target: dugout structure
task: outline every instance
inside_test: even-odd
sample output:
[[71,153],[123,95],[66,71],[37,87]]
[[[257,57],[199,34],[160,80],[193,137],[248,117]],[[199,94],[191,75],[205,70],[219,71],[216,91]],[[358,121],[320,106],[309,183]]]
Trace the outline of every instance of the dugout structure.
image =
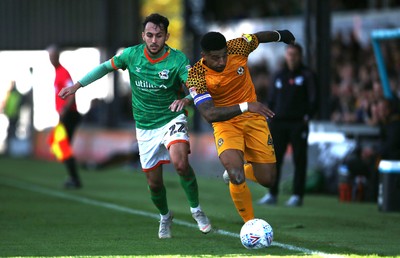
[[395,29],[376,29],[371,32],[371,38],[377,64],[383,90],[385,98],[391,99],[393,98],[393,94],[391,90],[388,77],[387,70],[383,57],[380,42],[387,40],[400,39],[400,28]]

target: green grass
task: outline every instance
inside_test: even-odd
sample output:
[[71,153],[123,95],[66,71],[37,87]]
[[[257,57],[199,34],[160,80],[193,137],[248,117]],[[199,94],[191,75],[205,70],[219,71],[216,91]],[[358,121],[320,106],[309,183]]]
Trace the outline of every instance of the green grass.
[[[231,201],[227,187],[221,180],[214,177],[198,176],[201,204],[217,231],[204,235],[199,232],[191,217],[187,203],[177,177],[174,173],[166,171],[165,176],[169,205],[175,216],[172,239],[159,240],[157,236],[159,218],[156,210],[150,200],[143,172],[118,168],[102,171],[80,171],[85,186],[81,190],[73,191],[64,190],[61,186],[66,174],[63,166],[59,163],[25,159],[10,159],[2,157],[0,161],[0,257],[29,256],[53,257],[58,256],[128,256],[132,257],[167,256],[184,257],[203,256],[207,257],[286,256],[400,256],[400,213],[387,213],[379,212],[375,203],[340,203],[335,196],[307,195],[303,208],[289,208],[282,206],[287,196],[281,196],[279,205],[275,207],[254,206],[256,217],[263,218],[271,224],[274,230],[274,245],[266,249],[258,250],[248,250],[242,247],[237,236],[242,223]],[[250,183],[254,201],[259,198],[266,192],[260,186]]]

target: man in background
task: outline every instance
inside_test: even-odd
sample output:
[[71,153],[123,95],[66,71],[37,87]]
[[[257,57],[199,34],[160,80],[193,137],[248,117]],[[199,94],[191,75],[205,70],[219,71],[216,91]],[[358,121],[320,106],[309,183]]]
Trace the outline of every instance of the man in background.
[[62,89],[70,87],[74,84],[69,73],[60,63],[59,59],[60,55],[60,49],[54,45],[47,49],[50,61],[55,69],[55,79],[54,83],[55,93],[55,99],[56,109],[59,115],[59,125],[52,131],[51,144],[53,152],[55,152],[57,159],[65,165],[69,177],[64,184],[65,189],[78,189],[82,187],[77,164],[72,152],[71,146],[74,134],[75,131],[81,120],[81,116],[77,109],[74,95],[64,99],[59,98],[58,94]]
[[21,93],[17,90],[16,83],[15,81],[11,81],[10,89],[7,95],[4,107],[4,113],[7,117],[9,124],[7,130],[7,135],[6,144],[7,148],[6,150],[6,154],[11,154],[11,148],[12,142],[16,137],[17,127],[20,116],[20,111],[23,97]]
[[275,182],[266,195],[257,202],[260,204],[276,204],[278,198],[280,177],[283,160],[289,143],[293,150],[294,171],[293,188],[293,194],[286,203],[287,206],[302,206],[306,180],[308,140],[309,128],[309,121],[315,113],[317,109],[317,89],[315,76],[313,72],[302,63],[302,47],[298,44],[287,45],[285,55],[285,62],[284,67],[273,76],[273,80],[268,98],[268,104],[270,109],[274,111],[275,115],[273,119],[269,123],[274,143],[276,157],[277,177]]

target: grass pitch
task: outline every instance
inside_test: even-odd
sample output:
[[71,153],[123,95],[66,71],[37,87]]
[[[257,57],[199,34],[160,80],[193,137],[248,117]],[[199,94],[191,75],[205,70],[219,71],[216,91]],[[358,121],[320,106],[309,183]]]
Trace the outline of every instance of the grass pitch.
[[[159,215],[150,200],[144,174],[134,169],[118,168],[101,171],[91,171],[81,170],[84,187],[79,190],[65,190],[61,187],[66,174],[63,166],[59,163],[30,159],[10,159],[2,157],[0,161],[0,256],[5,257],[23,256],[28,257],[52,257],[59,256],[102,257],[106,256],[117,257],[217,257],[286,256],[296,257],[309,256],[319,257],[334,256],[400,256],[400,213],[387,213],[379,212],[375,203],[340,203],[336,196],[307,195],[302,208],[287,208],[282,204],[288,196],[282,195],[276,207],[254,205],[256,217],[263,218],[271,224],[274,230],[274,245],[263,250],[248,250],[242,247],[238,236],[242,223],[231,201],[227,187],[220,179],[202,176],[198,176],[201,204],[204,210],[212,221],[215,231],[206,235],[201,234],[191,216],[188,205],[175,172],[165,171],[165,179],[170,209],[174,211],[173,238],[160,240],[157,235]],[[266,192],[258,185],[249,183],[255,201]]]

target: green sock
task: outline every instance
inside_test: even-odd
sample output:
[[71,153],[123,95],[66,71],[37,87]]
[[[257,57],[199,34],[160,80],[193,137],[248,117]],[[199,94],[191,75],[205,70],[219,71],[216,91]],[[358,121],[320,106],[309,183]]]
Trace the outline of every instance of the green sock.
[[194,173],[192,168],[189,165],[189,168],[190,172],[188,176],[180,176],[180,181],[181,185],[183,188],[187,197],[190,207],[195,208],[199,206],[198,183],[197,185],[197,182],[196,177]]
[[163,185],[163,187],[160,192],[155,192],[153,191],[149,188],[150,193],[152,201],[162,215],[166,215],[167,214],[169,210],[167,200],[166,193],[166,189]]

